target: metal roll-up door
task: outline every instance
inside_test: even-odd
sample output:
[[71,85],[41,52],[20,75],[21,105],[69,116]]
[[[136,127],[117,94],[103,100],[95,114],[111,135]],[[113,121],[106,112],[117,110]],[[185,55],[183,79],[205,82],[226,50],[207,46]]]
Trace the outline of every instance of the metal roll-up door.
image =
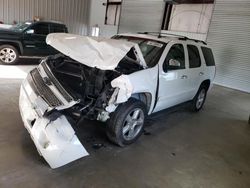
[[154,31],[160,31],[164,11],[164,7],[165,5],[163,1],[164,0],[153,0],[155,1],[149,0],[123,0],[122,3],[121,17],[120,18],[119,33],[132,32]]
[[247,92],[250,92],[250,0],[216,0],[216,1],[207,40],[213,49],[216,61],[217,67],[217,74],[215,79],[215,83],[224,86],[240,90]]

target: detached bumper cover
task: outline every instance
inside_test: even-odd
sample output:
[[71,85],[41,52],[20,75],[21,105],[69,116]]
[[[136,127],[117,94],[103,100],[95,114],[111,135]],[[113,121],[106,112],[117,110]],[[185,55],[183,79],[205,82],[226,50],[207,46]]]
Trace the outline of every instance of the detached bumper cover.
[[85,156],[89,155],[78,139],[73,129],[68,121],[64,115],[62,115],[56,119],[57,120],[52,121],[45,117],[43,115],[46,109],[47,105],[42,99],[33,92],[26,80],[21,87],[20,93],[19,104],[20,111],[25,127],[29,132],[31,137],[34,142],[39,153],[47,161],[51,168],[57,168]]

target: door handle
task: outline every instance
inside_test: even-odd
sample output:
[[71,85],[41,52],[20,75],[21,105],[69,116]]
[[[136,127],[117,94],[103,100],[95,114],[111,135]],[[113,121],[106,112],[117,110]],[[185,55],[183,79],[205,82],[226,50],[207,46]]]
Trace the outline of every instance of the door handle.
[[205,74],[202,72],[200,72],[199,75],[202,76]]
[[183,75],[182,74],[181,79],[187,79],[189,77],[187,75]]

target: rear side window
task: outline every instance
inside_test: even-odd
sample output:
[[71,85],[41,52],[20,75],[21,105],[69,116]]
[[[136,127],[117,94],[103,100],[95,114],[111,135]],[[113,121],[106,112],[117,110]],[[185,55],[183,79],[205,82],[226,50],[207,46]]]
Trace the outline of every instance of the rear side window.
[[193,45],[187,45],[188,52],[189,58],[189,67],[192,68],[196,68],[201,66],[201,59],[199,53],[199,51],[197,47]]
[[50,33],[65,33],[66,32],[65,27],[64,27],[61,25],[50,25]]
[[205,60],[207,66],[215,66],[215,62],[213,54],[211,49],[206,47],[201,47]]

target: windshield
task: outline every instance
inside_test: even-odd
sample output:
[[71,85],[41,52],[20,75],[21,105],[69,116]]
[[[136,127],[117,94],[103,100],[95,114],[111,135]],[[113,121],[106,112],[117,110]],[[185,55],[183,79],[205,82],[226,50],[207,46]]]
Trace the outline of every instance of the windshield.
[[136,43],[138,44],[140,48],[146,63],[148,67],[152,67],[156,65],[158,62],[166,45],[166,43],[149,39],[140,38],[128,36],[122,36],[116,35],[118,36],[114,36],[113,39],[124,40]]
[[11,27],[12,30],[19,31],[23,31],[27,28],[33,23],[29,22],[23,22],[18,24],[17,24]]

